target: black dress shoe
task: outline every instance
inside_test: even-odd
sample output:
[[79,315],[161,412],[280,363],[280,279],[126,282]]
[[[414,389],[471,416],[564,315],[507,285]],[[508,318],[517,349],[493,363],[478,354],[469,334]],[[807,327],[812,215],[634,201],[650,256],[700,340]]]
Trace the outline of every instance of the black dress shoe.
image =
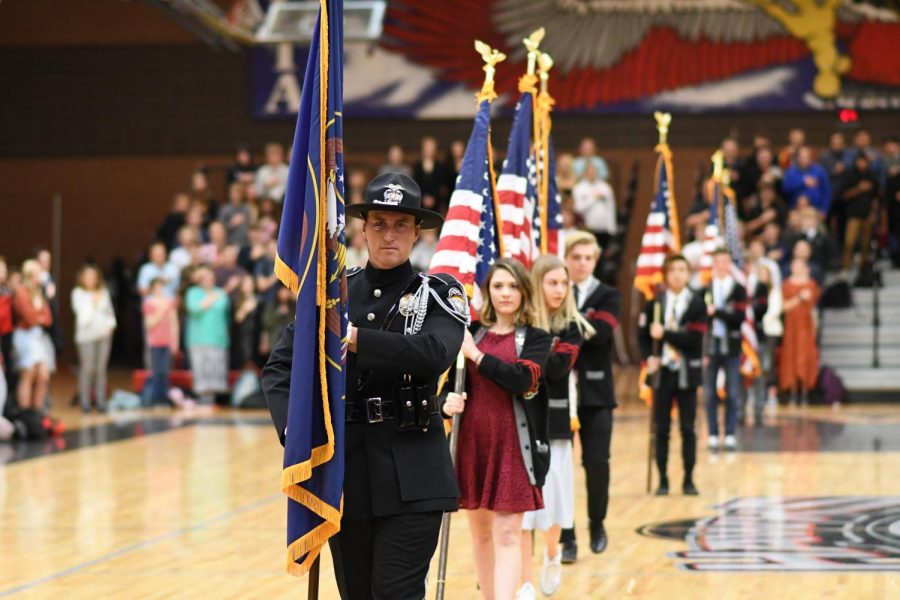
[[562,543],[561,560],[562,564],[574,564],[577,559],[577,553],[578,549],[576,541],[566,541]]
[[608,542],[607,535],[604,528],[602,526],[596,531],[591,531],[591,540],[590,544],[591,550],[594,554],[600,554],[607,548]]
[[699,491],[693,482],[688,481],[683,484],[683,491],[684,495],[689,496],[695,496],[699,495]]
[[667,496],[669,493],[669,487],[668,482],[661,482],[657,489],[655,493],[656,496]]

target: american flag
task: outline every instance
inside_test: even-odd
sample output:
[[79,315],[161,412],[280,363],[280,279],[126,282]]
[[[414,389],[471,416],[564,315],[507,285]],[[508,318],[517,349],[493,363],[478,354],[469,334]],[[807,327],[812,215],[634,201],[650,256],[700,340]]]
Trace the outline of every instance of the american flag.
[[[725,245],[731,255],[733,264],[732,271],[732,276],[737,283],[747,288],[747,278],[744,272],[744,257],[738,229],[738,219],[736,211],[734,194],[730,187],[724,186],[723,193],[719,200],[724,203],[725,239]],[[745,318],[741,326],[742,346],[740,369],[745,378],[752,379],[758,377],[761,372],[761,367],[758,352],[759,347],[755,324],[755,317],[749,297],[745,312]]]
[[465,153],[455,189],[451,197],[448,212],[430,267],[430,271],[450,274],[463,284],[476,310],[481,304],[479,288],[486,278],[489,267],[500,254],[495,214],[494,181],[492,170],[492,154],[490,138],[490,101],[481,100]]
[[649,212],[638,258],[634,285],[648,300],[654,297],[656,287],[664,281],[662,269],[667,256],[680,252],[681,246],[677,208],[672,188],[672,178],[671,153],[667,145],[661,144],[658,148],[658,156],[654,198]]
[[704,287],[709,285],[712,278],[712,256],[715,250],[723,245],[721,222],[721,197],[722,182],[716,178],[711,178],[707,186],[707,192],[710,203],[710,213],[709,220],[705,229],[702,247],[702,254],[699,261],[699,268],[701,283]]
[[546,228],[546,246],[542,238],[544,230],[541,225],[541,211],[536,209],[533,221],[535,256],[545,253],[554,254],[559,254],[561,246],[560,241],[560,232],[562,228],[561,199],[555,179],[555,154],[551,138],[547,145],[548,158],[547,169],[547,189]]
[[528,267],[539,254],[535,248],[534,221],[537,210],[537,171],[536,158],[532,150],[532,135],[534,96],[532,92],[525,91],[517,104],[510,137],[507,154],[497,185],[504,256],[517,259]]

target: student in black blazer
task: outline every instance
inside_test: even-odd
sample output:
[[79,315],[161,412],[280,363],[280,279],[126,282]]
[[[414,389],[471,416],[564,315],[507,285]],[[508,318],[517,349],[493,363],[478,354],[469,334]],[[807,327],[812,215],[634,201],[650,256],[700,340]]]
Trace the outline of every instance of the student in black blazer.
[[707,343],[708,361],[704,388],[709,434],[708,447],[716,451],[719,446],[717,376],[719,369],[724,369],[726,378],[726,421],[724,447],[731,452],[737,448],[735,434],[743,389],[740,368],[741,344],[741,326],[746,317],[747,299],[746,289],[732,277],[733,263],[729,252],[721,247],[713,253],[712,279],[705,293],[710,324]]
[[[597,333],[584,343],[576,363],[578,390],[578,416],[580,423],[579,435],[582,447],[582,460],[586,475],[587,499],[591,550],[595,553],[604,552],[608,542],[604,525],[609,499],[610,468],[609,464],[613,417],[612,411],[617,405],[614,391],[612,365],[612,341],[614,329],[618,326],[622,295],[617,289],[601,282],[592,275],[601,251],[594,236],[586,232],[575,232],[566,237],[565,258],[573,283],[573,291],[578,309]],[[570,564],[576,560],[577,548],[574,529],[563,531],[561,539],[563,546],[563,562]]]
[[702,296],[691,291],[687,286],[691,273],[687,260],[681,254],[667,258],[664,268],[666,286],[658,291],[655,298],[646,304],[640,317],[638,338],[642,355],[647,362],[647,371],[654,389],[653,415],[655,426],[655,452],[660,481],[656,495],[667,495],[669,491],[667,472],[669,438],[673,401],[677,403],[682,443],[682,456],[684,468],[683,491],[685,495],[698,495],[692,476],[696,460],[696,392],[702,381],[702,356],[703,340],[707,327],[707,310]]

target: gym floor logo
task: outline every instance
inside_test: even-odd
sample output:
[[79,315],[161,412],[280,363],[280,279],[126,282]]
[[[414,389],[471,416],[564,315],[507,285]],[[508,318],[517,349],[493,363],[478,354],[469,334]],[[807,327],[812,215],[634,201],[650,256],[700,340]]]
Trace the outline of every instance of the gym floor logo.
[[718,512],[715,516],[657,523],[640,527],[637,532],[647,536],[686,541],[689,549],[670,553],[680,569],[699,572],[822,571],[900,571],[900,496],[839,496],[835,497],[791,497],[785,498],[757,497],[737,498],[713,507]]

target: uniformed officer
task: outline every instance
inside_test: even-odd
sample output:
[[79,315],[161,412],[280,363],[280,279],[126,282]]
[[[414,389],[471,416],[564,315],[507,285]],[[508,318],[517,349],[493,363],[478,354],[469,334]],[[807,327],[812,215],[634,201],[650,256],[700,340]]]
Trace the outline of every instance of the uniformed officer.
[[[459,493],[436,397],[438,379],[458,355],[468,319],[468,307],[462,286],[449,275],[428,276],[414,271],[408,258],[421,229],[439,227],[443,220],[438,213],[421,208],[421,190],[411,178],[394,172],[374,177],[367,187],[365,202],[347,206],[346,215],[364,220],[363,230],[369,255],[367,267],[348,271],[349,312],[346,405],[344,504],[341,531],[330,542],[340,594],[344,600],[421,599],[425,596],[428,566],[436,548],[443,512],[457,510]],[[263,371],[263,384],[277,430],[284,440],[294,326],[286,328]]]

